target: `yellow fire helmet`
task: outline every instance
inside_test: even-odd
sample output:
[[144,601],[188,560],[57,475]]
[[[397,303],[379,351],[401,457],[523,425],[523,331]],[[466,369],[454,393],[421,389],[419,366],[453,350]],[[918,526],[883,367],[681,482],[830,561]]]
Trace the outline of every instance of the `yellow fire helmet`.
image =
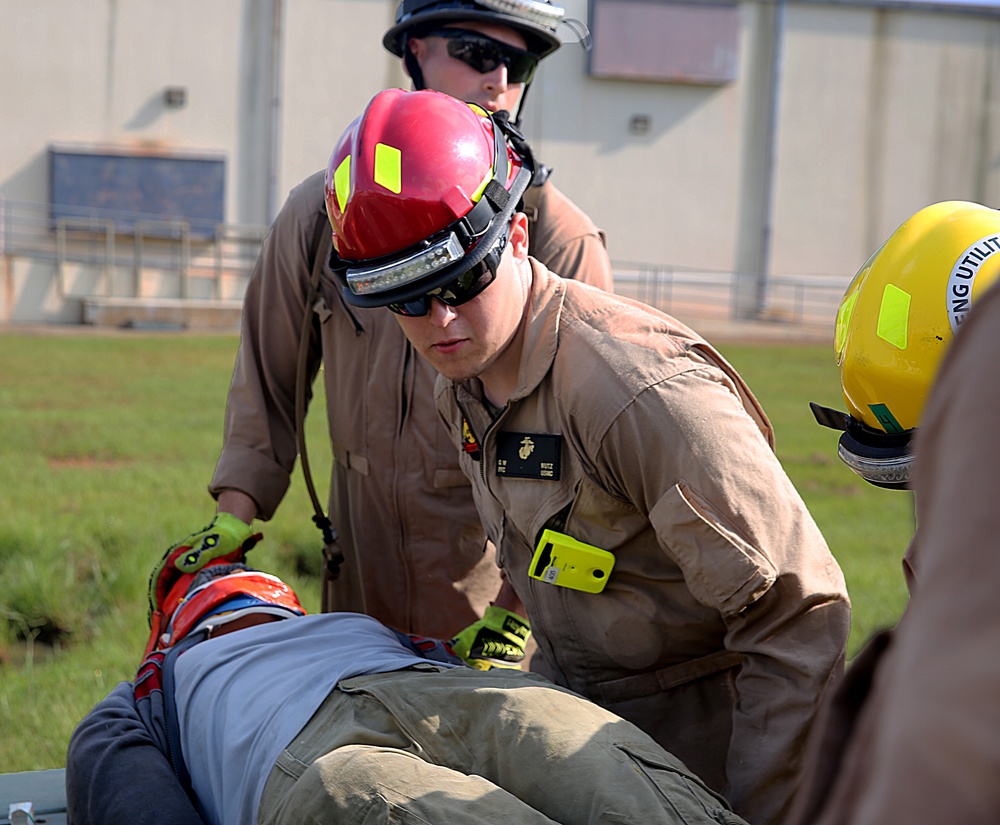
[[1000,274],[1000,211],[970,202],[950,201],[927,206],[905,221],[860,269],[845,292],[836,320],[835,349],[847,414],[811,404],[818,423],[844,431],[837,450],[842,460],[855,472],[876,486],[905,489],[909,486],[912,461],[911,440],[944,353],[974,302]]

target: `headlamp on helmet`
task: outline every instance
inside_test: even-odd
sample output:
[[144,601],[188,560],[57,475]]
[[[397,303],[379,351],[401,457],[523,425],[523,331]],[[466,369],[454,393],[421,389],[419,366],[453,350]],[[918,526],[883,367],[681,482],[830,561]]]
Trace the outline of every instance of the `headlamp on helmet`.
[[478,0],[479,4],[503,14],[541,26],[554,31],[565,15],[566,10],[549,2],[534,0]]
[[908,488],[913,457],[911,443],[936,373],[946,350],[974,300],[1000,275],[1000,212],[978,204],[954,201],[927,206],[905,221],[859,270],[846,291],[837,316],[835,340],[836,356],[847,413],[812,405],[818,423],[843,431],[838,448],[839,456],[853,471],[877,486]]
[[367,295],[397,288],[423,278],[442,268],[461,260],[464,256],[464,251],[455,233],[451,231],[447,237],[419,251],[383,265],[360,268],[346,267],[345,277],[349,291],[357,295]]

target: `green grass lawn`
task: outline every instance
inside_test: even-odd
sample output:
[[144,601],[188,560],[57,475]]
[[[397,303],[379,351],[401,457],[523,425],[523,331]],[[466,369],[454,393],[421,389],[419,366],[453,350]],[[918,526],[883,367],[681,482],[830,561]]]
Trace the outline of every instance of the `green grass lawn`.
[[[146,638],[146,586],[150,567],[168,545],[209,521],[215,509],[206,490],[220,448],[225,400],[237,345],[236,336],[0,334],[0,662],[0,763],[4,772],[63,766],[66,743],[75,724],[116,682],[132,677]],[[779,456],[806,501],[845,571],[855,608],[851,652],[876,628],[896,622],[906,597],[898,563],[913,528],[910,495],[878,490],[856,479],[836,458],[837,434],[813,423],[808,401],[840,406],[837,376],[828,346],[723,346],[723,351],[749,380],[776,426]],[[308,610],[318,610],[321,542],[299,474],[275,519],[262,526],[266,541],[252,553],[256,564],[292,582]],[[309,458],[319,493],[325,499],[330,453],[323,417],[322,382],[317,382],[317,398],[308,425]]]
[[767,411],[776,431],[776,452],[821,529],[844,572],[854,609],[849,653],[851,657],[875,630],[895,624],[908,597],[900,563],[914,529],[912,493],[875,488],[851,472],[837,457],[838,432],[817,425],[808,405],[810,401],[845,410],[831,346],[720,346],[722,351],[744,376]]

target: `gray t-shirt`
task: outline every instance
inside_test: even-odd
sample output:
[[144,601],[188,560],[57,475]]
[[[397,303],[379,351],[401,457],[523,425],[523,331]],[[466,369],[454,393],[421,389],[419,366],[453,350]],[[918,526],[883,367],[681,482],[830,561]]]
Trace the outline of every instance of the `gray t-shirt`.
[[350,613],[332,613],[297,618],[251,627],[200,643],[178,657],[176,665],[176,700],[181,736],[181,745],[194,790],[213,825],[244,825],[255,822],[262,790],[278,755],[295,737],[341,679],[397,670],[425,661],[403,647],[392,631],[368,616]]

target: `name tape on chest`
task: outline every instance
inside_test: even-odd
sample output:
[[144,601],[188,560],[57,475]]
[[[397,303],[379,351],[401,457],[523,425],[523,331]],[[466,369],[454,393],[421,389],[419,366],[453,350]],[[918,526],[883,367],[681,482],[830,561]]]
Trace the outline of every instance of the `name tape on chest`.
[[553,480],[560,480],[561,435],[499,432],[496,439],[497,447],[496,475],[530,479]]

